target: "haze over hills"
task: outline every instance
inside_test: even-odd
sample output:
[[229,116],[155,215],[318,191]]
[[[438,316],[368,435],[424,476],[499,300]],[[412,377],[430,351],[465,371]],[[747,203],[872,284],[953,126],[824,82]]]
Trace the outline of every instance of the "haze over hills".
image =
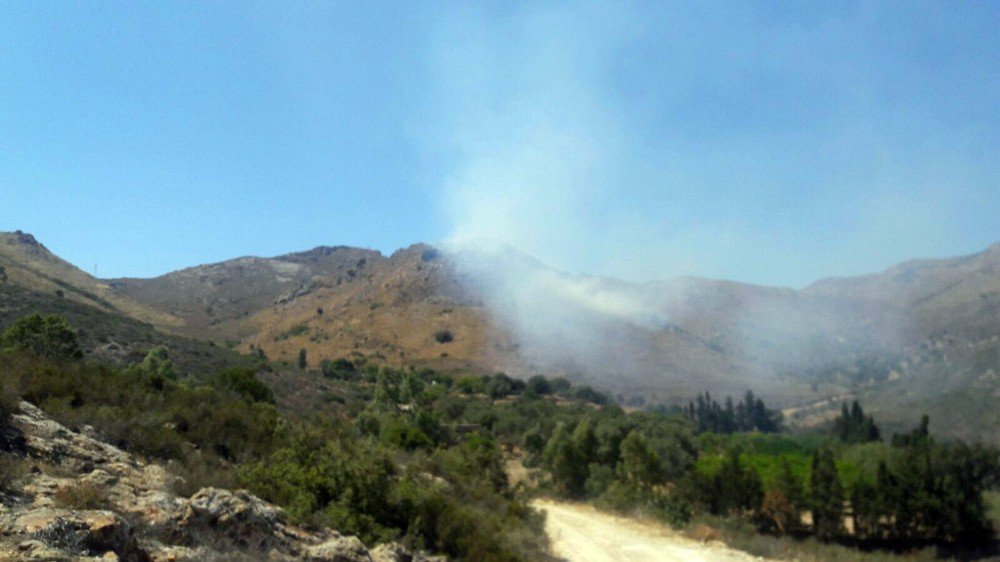
[[[514,251],[484,254],[445,252],[420,243],[387,256],[361,248],[327,247],[269,258],[247,257],[189,268],[151,279],[97,280],[50,253],[30,235],[10,232],[0,237],[0,260],[10,284],[49,294],[153,324],[164,331],[210,341],[246,352],[261,349],[270,359],[295,364],[300,349],[306,350],[310,368],[317,368],[322,360],[361,355],[392,364],[418,365],[454,371],[562,374],[620,395],[628,404],[682,403],[698,393],[735,394],[751,388],[773,403],[788,406],[851,393],[863,396],[891,427],[912,424],[913,407],[942,412],[954,401],[966,401],[965,416],[938,418],[940,429],[961,436],[984,435],[994,440],[997,420],[990,405],[1000,392],[1000,244],[963,258],[907,262],[869,276],[822,280],[800,291],[689,277],[644,284],[560,273]],[[825,419],[821,413],[802,424]]]

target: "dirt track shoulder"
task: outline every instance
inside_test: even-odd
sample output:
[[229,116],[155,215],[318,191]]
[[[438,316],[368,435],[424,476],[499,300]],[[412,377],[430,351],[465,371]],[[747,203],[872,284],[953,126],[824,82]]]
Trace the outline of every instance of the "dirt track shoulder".
[[673,561],[736,562],[760,561],[764,559],[728,547],[720,543],[702,543],[686,537],[665,526],[614,515],[599,511],[588,505],[541,500],[537,500],[531,505],[546,513],[546,530],[552,545],[553,554],[571,562],[669,562]]

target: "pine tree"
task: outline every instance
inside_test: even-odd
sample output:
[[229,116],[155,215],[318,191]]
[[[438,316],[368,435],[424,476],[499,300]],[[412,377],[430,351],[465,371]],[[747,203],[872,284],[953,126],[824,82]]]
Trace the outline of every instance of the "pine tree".
[[850,499],[852,511],[852,520],[855,537],[862,540],[879,537],[880,533],[879,527],[881,519],[884,513],[884,509],[876,486],[864,481],[860,481],[855,484],[851,491]]
[[797,527],[800,518],[801,511],[805,506],[805,495],[801,481],[793,472],[790,464],[787,459],[783,458],[781,463],[781,467],[776,484],[776,488],[788,501],[794,510],[795,517],[794,522]]
[[824,447],[815,453],[812,460],[812,467],[810,486],[810,495],[814,530],[817,536],[823,540],[830,540],[840,534],[842,530],[843,504],[843,493],[837,472],[832,451]]
[[718,494],[717,503],[717,511],[721,513],[730,512],[739,513],[759,509],[763,495],[763,487],[759,474],[751,467],[745,467],[741,461],[741,451],[739,447],[735,447],[729,451],[715,478],[715,488]]
[[843,443],[861,443],[880,440],[880,432],[871,416],[865,416],[863,410],[857,401],[854,401],[849,411],[846,403],[842,403],[841,414],[834,422],[833,432]]

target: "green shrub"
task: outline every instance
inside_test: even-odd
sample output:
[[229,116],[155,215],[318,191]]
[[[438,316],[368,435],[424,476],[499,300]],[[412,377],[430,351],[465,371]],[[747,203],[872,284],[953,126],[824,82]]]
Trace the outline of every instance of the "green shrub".
[[254,369],[243,367],[231,367],[221,370],[217,375],[215,381],[220,388],[230,390],[244,398],[254,402],[274,403],[275,399],[272,390],[258,378]]
[[0,348],[9,351],[26,351],[38,356],[53,359],[64,359],[82,356],[76,332],[72,330],[65,319],[54,315],[44,316],[40,314],[33,314],[18,320],[0,333]]

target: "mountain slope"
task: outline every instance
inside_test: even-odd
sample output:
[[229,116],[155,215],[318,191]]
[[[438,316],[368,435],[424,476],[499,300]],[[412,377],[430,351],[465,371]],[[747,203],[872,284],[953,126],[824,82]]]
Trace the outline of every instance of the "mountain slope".
[[935,422],[937,430],[955,437],[1000,442],[1000,413],[995,405],[1000,396],[1000,244],[995,244],[981,252],[960,258],[910,261],[890,268],[880,273],[854,278],[824,280],[806,288],[806,293],[832,295],[854,300],[874,309],[895,309],[907,321],[911,336],[895,349],[889,366],[893,375],[891,379],[861,390],[861,397],[873,406],[872,410],[898,429],[913,423],[917,412],[927,412]]
[[[908,262],[869,276],[823,280],[801,291],[687,277],[638,285],[612,279],[563,274],[515,252],[471,258],[418,244],[386,256],[371,250],[331,246],[270,258],[247,257],[187,269],[151,279],[96,280],[49,253],[29,235],[14,233],[0,238],[10,283],[50,294],[63,286],[65,299],[151,322],[161,329],[254,352],[294,367],[304,349],[309,369],[317,369],[323,360],[360,356],[391,364],[423,366],[452,371],[560,374],[620,394],[628,404],[684,403],[697,393],[736,394],[751,388],[778,406],[815,403],[831,395],[862,395],[890,424],[909,425],[915,409],[932,410],[969,398],[997,396],[1000,358],[1000,243],[969,257]],[[968,422],[947,429],[957,435]]]
[[[209,560],[257,560],[349,562],[386,562],[405,559],[420,562],[442,561],[444,557],[433,557],[408,549],[397,543],[386,543],[368,550],[358,537],[346,536],[328,528],[303,530],[289,523],[284,511],[243,490],[204,488],[189,498],[175,492],[179,478],[158,464],[147,463],[114,446],[96,439],[92,427],[79,433],[48,418],[41,410],[27,402],[21,402],[11,428],[3,429],[17,434],[23,450],[4,453],[5,470],[25,465],[15,490],[3,490],[0,514],[0,560],[46,560],[54,562],[116,560],[139,562],[154,560],[198,561]],[[81,500],[89,492],[96,499]]]
[[164,327],[178,327],[184,322],[179,318],[159,312],[138,302],[115,293],[107,283],[88,274],[53,254],[30,234],[17,232],[0,232],[0,281],[27,288],[35,291],[51,293],[67,299],[107,311],[116,311],[143,322],[149,322]]
[[862,302],[898,307],[906,310],[920,335],[927,338],[940,337],[950,333],[976,339],[992,337],[1000,332],[1000,242],[979,253],[957,258],[933,260],[915,260],[894,266],[880,273],[860,277],[822,280],[806,288],[804,293],[820,295],[833,295]]

